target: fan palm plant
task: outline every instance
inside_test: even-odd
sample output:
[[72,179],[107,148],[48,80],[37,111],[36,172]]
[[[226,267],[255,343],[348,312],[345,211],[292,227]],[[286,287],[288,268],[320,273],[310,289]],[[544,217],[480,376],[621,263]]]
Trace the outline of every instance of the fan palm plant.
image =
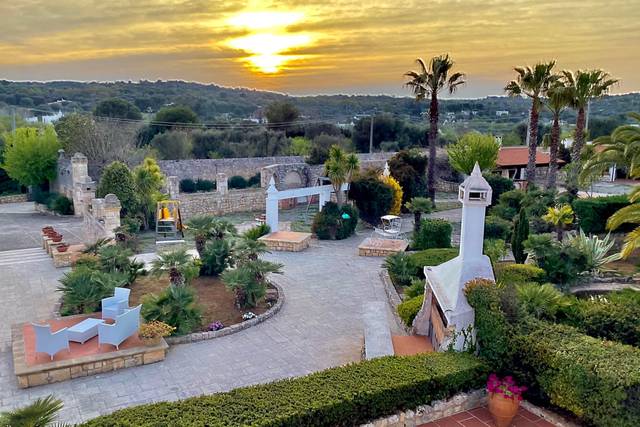
[[451,95],[459,87],[465,83],[463,72],[452,72],[454,62],[447,53],[432,58],[427,65],[420,57],[416,61],[419,67],[418,71],[408,71],[405,75],[409,80],[404,84],[411,90],[417,101],[430,99],[429,116],[429,132],[428,136],[429,160],[427,173],[428,187],[428,197],[435,202],[435,181],[436,147],[438,134],[439,106],[438,95],[445,87]]
[[257,260],[261,254],[270,253],[267,245],[263,241],[246,238],[237,239],[233,249],[233,254],[236,264],[241,265],[247,262]]
[[222,279],[226,286],[235,292],[236,296],[236,305],[241,308],[250,307],[255,307],[260,298],[264,296],[268,282],[267,275],[271,273],[276,274],[282,274],[282,264],[273,263],[258,259],[244,263],[233,270],[227,270],[222,275]]
[[414,232],[418,232],[421,222],[422,214],[431,212],[433,208],[433,204],[431,200],[427,198],[423,197],[413,197],[410,201],[405,204],[405,206],[408,210],[414,214]]
[[526,171],[526,178],[529,186],[533,185],[535,178],[538,121],[541,103],[541,97],[545,96],[548,89],[559,77],[552,72],[555,65],[555,61],[543,63],[538,63],[532,67],[514,67],[517,74],[516,79],[509,82],[504,89],[509,96],[516,97],[526,96],[531,99],[532,103],[530,112],[529,125],[529,153]]
[[[636,224],[640,224],[640,186],[636,186],[629,195],[629,199],[632,204],[621,209],[614,213],[607,221],[607,228],[610,230],[615,230],[625,223]],[[622,258],[628,258],[633,252],[635,250],[640,247],[640,226],[638,226],[626,235],[624,240],[624,244],[620,253]]]
[[0,416],[0,427],[48,427],[57,426],[62,427],[66,424],[54,423],[58,413],[63,408],[63,402],[51,395],[44,398],[39,398],[29,405],[12,411],[3,412]]
[[553,120],[550,137],[549,148],[550,159],[549,164],[546,187],[548,189],[556,190],[556,183],[558,164],[558,154],[560,139],[560,126],[559,122],[561,113],[571,104],[571,90],[561,81],[559,80],[551,85],[547,92],[547,98],[544,103],[546,107],[552,114]]
[[196,249],[201,258],[203,253],[207,240],[211,236],[213,225],[216,219],[212,216],[206,215],[198,215],[191,218],[186,224],[185,230],[194,237]]
[[189,287],[180,287],[170,286],[161,295],[150,295],[144,298],[141,316],[147,321],[161,321],[175,328],[175,333],[180,335],[192,332],[196,328],[202,324],[202,313],[200,307],[197,306],[194,291]]
[[193,265],[193,257],[187,253],[186,249],[180,249],[174,251],[158,254],[158,258],[152,262],[152,266],[151,273],[157,276],[168,273],[170,282],[172,286],[181,286],[185,284],[187,278],[185,273],[189,267]]
[[357,156],[353,153],[348,154],[337,145],[334,145],[330,148],[328,158],[325,163],[325,170],[327,175],[331,181],[333,187],[336,194],[337,205],[341,207],[344,203],[344,193],[342,190],[343,184],[349,184],[353,175],[359,168],[359,161]]
[[585,111],[591,99],[601,97],[607,94],[612,86],[616,84],[619,80],[613,78],[606,72],[602,70],[579,70],[574,73],[570,71],[564,70],[563,74],[566,85],[570,90],[571,102],[571,107],[577,111],[576,125],[574,139],[571,152],[572,165],[569,170],[567,178],[567,187],[570,192],[577,193],[577,179],[580,172],[580,156],[585,140],[586,118]]
[[555,227],[558,241],[563,241],[564,230],[574,222],[574,214],[573,210],[569,204],[564,204],[548,208],[547,214],[542,216],[542,219],[551,224]]

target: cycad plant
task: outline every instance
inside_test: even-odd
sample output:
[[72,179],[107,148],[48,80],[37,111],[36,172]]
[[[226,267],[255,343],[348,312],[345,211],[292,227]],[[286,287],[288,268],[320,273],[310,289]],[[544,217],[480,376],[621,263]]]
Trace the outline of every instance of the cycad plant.
[[541,105],[541,99],[546,93],[548,89],[554,82],[558,80],[559,76],[555,75],[552,70],[555,65],[555,61],[543,63],[538,63],[532,67],[514,67],[517,74],[516,79],[509,82],[504,89],[509,96],[517,97],[524,96],[530,98],[532,102],[529,120],[529,153],[526,171],[526,178],[529,186],[534,185],[535,175],[537,144],[537,134],[539,114]]
[[4,412],[0,414],[0,427],[63,427],[67,424],[58,423],[54,423],[58,413],[63,407],[63,402],[52,395],[46,397],[37,399],[32,403],[24,407],[10,411]]
[[568,243],[576,248],[586,256],[587,270],[598,273],[603,270],[605,265],[611,262],[619,260],[621,256],[617,253],[611,255],[607,255],[615,245],[615,242],[608,233],[602,240],[597,235],[588,236],[580,229],[578,233],[568,238]]
[[192,256],[187,253],[186,249],[179,249],[177,250],[158,254],[158,258],[152,262],[152,266],[151,273],[157,276],[168,273],[170,282],[172,286],[183,286],[193,275],[191,271],[194,265]]
[[575,216],[573,210],[569,204],[565,204],[552,207],[549,207],[546,214],[542,216],[543,220],[551,224],[556,228],[557,240],[561,242],[563,238],[565,229],[566,229],[573,223]]
[[455,92],[459,86],[465,84],[464,73],[460,72],[452,72],[454,65],[453,59],[447,54],[431,58],[428,64],[420,57],[415,61],[419,67],[417,71],[408,71],[405,75],[408,79],[405,85],[411,90],[417,101],[429,100],[429,132],[428,136],[429,154],[429,160],[427,173],[428,189],[428,197],[435,202],[435,179],[436,157],[436,146],[438,134],[439,110],[438,94],[446,88],[451,95]]
[[[610,230],[614,230],[627,223],[632,224],[640,224],[640,186],[636,186],[629,195],[629,199],[632,204],[621,209],[614,213],[607,221],[607,228]],[[640,247],[640,226],[639,226],[625,235],[624,244],[620,253],[621,257],[626,259],[638,248]]]

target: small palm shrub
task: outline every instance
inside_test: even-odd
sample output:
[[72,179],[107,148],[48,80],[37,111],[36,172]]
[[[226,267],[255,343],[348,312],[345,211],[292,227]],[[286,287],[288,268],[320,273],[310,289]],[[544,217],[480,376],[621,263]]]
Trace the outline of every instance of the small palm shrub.
[[256,261],[261,254],[269,253],[269,247],[262,241],[245,238],[240,238],[235,241],[232,251],[233,263],[239,266],[251,261]]
[[[55,398],[52,394],[45,397],[36,399],[32,404],[10,411],[4,412],[0,414],[0,427],[53,427],[58,413],[62,408],[63,404],[62,400]],[[54,425],[58,427],[62,427],[65,425],[58,423]]]
[[341,240],[350,237],[355,231],[358,220],[358,211],[350,205],[344,205],[340,208],[335,202],[327,202],[321,211],[316,214],[312,226],[312,231],[322,240]]
[[403,302],[397,306],[397,310],[398,314],[403,322],[407,327],[411,327],[416,316],[420,310],[423,304],[424,298],[423,294],[416,297],[407,300]]
[[219,276],[226,268],[230,266],[231,260],[231,249],[227,240],[214,240],[207,243],[204,249],[200,261],[201,261],[200,274],[208,276]]
[[158,254],[158,257],[152,263],[151,273],[157,276],[167,273],[172,286],[181,286],[187,284],[198,275],[198,268],[195,264],[192,256],[187,253],[186,249],[179,249],[174,251]]
[[113,240],[112,238],[99,238],[99,239],[85,247],[86,248],[82,251],[84,254],[97,255],[102,248],[110,244]]
[[261,237],[270,233],[271,231],[269,224],[261,224],[251,228],[244,232],[243,236],[248,239],[257,240]]
[[414,232],[418,232],[422,219],[422,215],[426,213],[430,213],[433,209],[433,202],[429,199],[425,197],[413,197],[409,201],[405,203],[405,208],[414,214]]
[[161,321],[175,328],[174,334],[181,335],[189,333],[197,329],[202,324],[202,316],[200,308],[196,304],[195,292],[189,287],[181,286],[169,286],[164,292],[158,295],[149,295],[144,298],[141,314],[144,319],[148,322],[155,321]]
[[417,274],[417,268],[408,254],[402,252],[398,252],[388,256],[385,260],[383,266],[387,271],[394,285],[398,287],[402,287],[409,286],[413,278],[415,278]]
[[562,308],[571,304],[564,297],[564,295],[551,284],[545,284],[541,285],[534,283],[524,283],[516,286],[519,306],[524,313],[531,315],[539,319],[546,319],[551,320],[555,319],[557,312]]
[[425,280],[418,278],[413,278],[410,285],[405,289],[403,294],[407,298],[414,298],[424,294],[425,286]]
[[556,284],[569,285],[577,281],[581,273],[587,271],[587,256],[571,245],[553,240],[551,236],[547,234],[542,235],[532,235],[524,243],[525,250],[534,260],[538,266],[546,272],[546,280]]
[[418,232],[413,234],[412,248],[416,250],[422,250],[432,248],[447,248],[451,247],[451,242],[452,224],[443,219],[424,219],[421,223]]
[[113,295],[113,288],[125,285],[127,280],[126,274],[118,273],[107,273],[100,271],[93,270],[84,266],[80,266],[65,274],[60,281],[60,286],[56,289],[62,293],[62,315],[68,315],[90,313],[99,311],[101,299]]
[[235,269],[225,271],[221,277],[228,289],[234,291],[236,298],[236,305],[240,308],[244,308],[255,307],[260,299],[265,295],[268,282],[267,275],[271,273],[282,274],[282,265],[257,259],[246,262],[240,265]]

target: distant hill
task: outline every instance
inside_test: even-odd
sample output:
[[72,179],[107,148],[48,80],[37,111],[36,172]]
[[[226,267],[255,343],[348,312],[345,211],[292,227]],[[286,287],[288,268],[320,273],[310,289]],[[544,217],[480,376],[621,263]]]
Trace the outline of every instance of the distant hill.
[[[60,107],[66,111],[91,111],[99,101],[113,97],[123,98],[135,104],[144,112],[154,112],[166,105],[175,104],[187,105],[195,111],[202,121],[248,118],[273,101],[288,99],[300,109],[302,115],[310,118],[338,122],[350,122],[354,116],[369,114],[373,112],[390,112],[410,119],[419,120],[426,107],[426,103],[418,103],[409,97],[401,97],[362,95],[324,95],[297,97],[272,92],[240,88],[232,88],[179,81],[168,81],[114,82],[110,83],[61,81],[45,82],[17,82],[0,80],[0,106],[16,106],[56,112]],[[459,117],[468,116],[488,120],[516,122],[526,118],[530,102],[524,99],[516,99],[499,96],[494,96],[481,99],[455,100],[443,100],[441,109],[444,118],[448,112]],[[640,111],[640,93],[610,96],[592,102],[591,117],[610,117],[625,114],[630,111]],[[565,120],[574,120],[575,114],[570,111],[565,114]],[[497,112],[506,110],[507,114]]]

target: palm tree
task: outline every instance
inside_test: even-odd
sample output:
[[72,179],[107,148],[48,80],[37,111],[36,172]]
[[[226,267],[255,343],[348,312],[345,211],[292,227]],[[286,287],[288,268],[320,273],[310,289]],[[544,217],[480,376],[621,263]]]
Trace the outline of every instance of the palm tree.
[[541,217],[542,219],[551,224],[556,228],[557,238],[558,241],[562,241],[565,228],[572,224],[574,219],[574,214],[573,210],[569,204],[564,204],[553,207],[549,207],[547,213]]
[[640,177],[640,113],[629,113],[630,117],[639,123],[636,124],[620,126],[614,130],[610,136],[604,136],[595,140],[593,145],[596,150],[592,157],[586,161],[580,173],[580,180],[586,180],[593,176],[600,176],[606,168],[613,166],[626,168],[630,178],[635,178]]
[[342,206],[344,202],[344,193],[342,190],[342,185],[350,183],[352,176],[359,168],[359,161],[357,156],[353,154],[346,154],[337,144],[330,147],[328,158],[325,163],[325,170],[327,175],[331,181],[335,192],[338,206]]
[[193,257],[187,253],[186,249],[180,249],[171,252],[159,253],[157,258],[152,263],[151,273],[157,276],[167,273],[169,274],[169,279],[172,286],[181,286],[185,284],[185,270],[193,262]]
[[547,109],[552,113],[553,121],[551,131],[549,148],[550,154],[549,168],[547,178],[546,189],[555,189],[558,165],[557,162],[560,139],[560,127],[559,122],[560,114],[571,104],[571,93],[564,83],[558,80],[547,90],[547,98],[544,103]]
[[247,262],[257,260],[259,256],[266,253],[270,253],[268,246],[262,241],[245,238],[241,238],[235,243],[233,250],[233,255],[236,265],[241,265]]
[[541,97],[545,95],[550,85],[558,79],[558,76],[553,74],[552,70],[555,65],[555,61],[551,61],[546,63],[538,63],[532,67],[515,67],[514,69],[518,74],[516,79],[509,82],[504,89],[508,95],[517,97],[524,96],[531,98],[532,102],[529,121],[529,153],[526,173],[526,177],[528,186],[534,185],[536,162],[538,121],[541,101]]
[[570,89],[571,93],[571,107],[577,111],[577,115],[575,133],[571,153],[572,164],[569,170],[567,178],[567,187],[569,191],[575,194],[577,193],[577,180],[580,169],[580,154],[584,145],[585,139],[586,118],[585,111],[590,99],[601,97],[608,93],[611,87],[619,81],[611,78],[609,74],[602,70],[579,70],[574,73],[566,70],[563,73],[566,84]]
[[409,71],[404,75],[410,79],[404,84],[411,90],[417,101],[430,99],[429,118],[429,132],[428,136],[429,154],[429,159],[427,175],[428,185],[428,195],[431,200],[435,202],[435,180],[436,146],[438,131],[439,110],[438,95],[440,91],[446,87],[451,95],[459,86],[465,83],[464,74],[460,72],[456,72],[449,75],[454,65],[453,61],[448,54],[432,57],[428,65],[420,57],[416,61],[419,67],[419,71]]
[[[54,396],[50,395],[44,398],[37,398],[34,402],[27,406],[0,414],[0,427],[42,427],[53,426],[58,413],[63,408],[63,402],[59,399],[54,398]],[[55,425],[62,427],[64,425],[59,423]]]
[[215,220],[214,216],[204,215],[198,215],[191,218],[186,224],[185,230],[194,237],[196,249],[201,258],[207,241],[211,234],[212,225]]
[[421,197],[413,197],[410,201],[405,204],[405,206],[410,212],[414,213],[414,232],[418,232],[421,222],[422,214],[431,212],[433,208],[433,204],[431,200],[427,198]]
[[[632,204],[621,209],[614,213],[607,221],[607,228],[610,230],[614,230],[626,223],[636,224],[640,224],[640,186],[636,186],[629,195],[629,199]],[[627,259],[633,252],[633,251],[640,247],[640,226],[637,226],[634,230],[630,231],[625,237],[624,244],[620,253],[621,257]]]

